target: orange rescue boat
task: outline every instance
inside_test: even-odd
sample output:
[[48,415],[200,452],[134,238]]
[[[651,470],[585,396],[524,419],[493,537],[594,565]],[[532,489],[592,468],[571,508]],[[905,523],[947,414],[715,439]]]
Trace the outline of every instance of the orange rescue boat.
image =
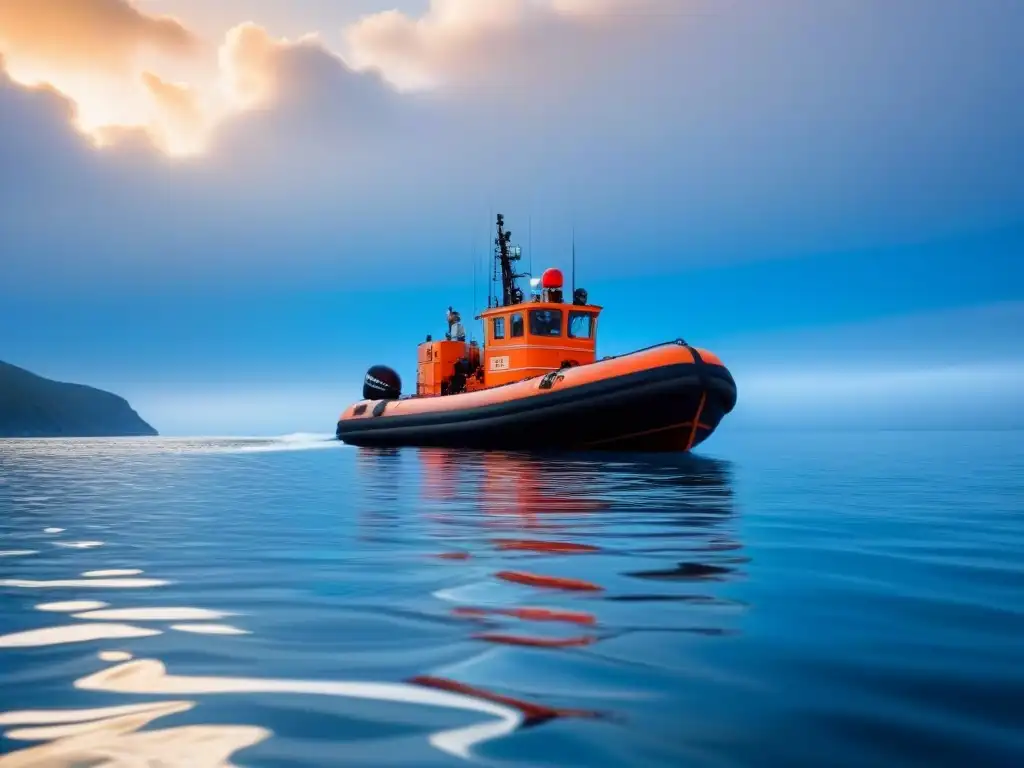
[[553,449],[589,449],[639,451],[688,451],[708,438],[736,404],[736,384],[718,356],[678,339],[623,355],[596,359],[596,332],[601,306],[590,304],[584,288],[573,288],[570,304],[563,300],[563,278],[559,269],[547,269],[540,279],[532,279],[529,301],[515,282],[529,274],[513,272],[513,264],[521,258],[520,248],[510,245],[511,233],[505,230],[503,216],[498,213],[495,261],[501,276],[502,296],[493,295],[477,319],[483,321],[485,345],[467,342],[459,314],[449,307],[446,339],[435,341],[429,336],[419,345],[416,395],[401,397],[401,377],[387,366],[373,366],[364,378],[363,399],[349,406],[340,416],[335,436],[345,443],[361,446],[429,446],[508,450]]

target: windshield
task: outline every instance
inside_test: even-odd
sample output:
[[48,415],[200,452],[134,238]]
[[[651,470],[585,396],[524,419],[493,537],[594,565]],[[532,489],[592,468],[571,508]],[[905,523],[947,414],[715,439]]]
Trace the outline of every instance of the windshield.
[[535,309],[530,311],[529,316],[529,329],[531,335],[547,337],[556,337],[561,336],[562,310]]
[[593,330],[593,323],[592,314],[588,312],[570,311],[568,335],[571,338],[588,339],[592,338]]

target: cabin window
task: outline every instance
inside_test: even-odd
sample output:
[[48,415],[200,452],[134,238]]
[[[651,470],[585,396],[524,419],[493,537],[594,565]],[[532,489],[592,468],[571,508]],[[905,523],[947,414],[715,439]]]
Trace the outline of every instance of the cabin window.
[[524,334],[524,323],[522,313],[515,313],[511,315],[510,328],[510,337],[514,338],[517,337],[522,337]]
[[505,339],[505,317],[498,317],[492,319],[492,339]]
[[562,314],[562,310],[540,309],[533,309],[529,313],[530,334],[535,336],[550,337],[556,337],[561,336]]
[[568,338],[590,339],[593,335],[593,317],[592,313],[587,312],[571,311],[569,317]]

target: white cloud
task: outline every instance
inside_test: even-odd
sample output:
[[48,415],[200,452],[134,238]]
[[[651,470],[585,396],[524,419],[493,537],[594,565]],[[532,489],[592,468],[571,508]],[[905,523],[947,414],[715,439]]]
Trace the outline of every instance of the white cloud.
[[609,58],[618,58],[616,66],[622,66],[621,52],[628,49],[629,32],[645,31],[683,17],[685,3],[660,0],[536,0],[433,0],[427,14],[417,18],[395,10],[369,15],[345,30],[346,55],[357,68],[379,70],[393,83],[401,88],[416,89],[490,81],[493,87],[503,80],[516,81],[521,73],[542,74],[549,77],[582,64],[595,65]]

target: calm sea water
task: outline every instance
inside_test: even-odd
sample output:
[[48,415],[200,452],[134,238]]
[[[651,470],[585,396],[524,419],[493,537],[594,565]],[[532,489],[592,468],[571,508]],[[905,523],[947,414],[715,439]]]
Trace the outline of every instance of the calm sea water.
[[0,766],[238,765],[259,766],[420,765],[1017,766],[1024,764],[1024,438],[1020,433],[730,434],[726,424],[694,457],[674,458],[500,455],[421,450],[365,451],[310,437],[270,440],[0,441]]

